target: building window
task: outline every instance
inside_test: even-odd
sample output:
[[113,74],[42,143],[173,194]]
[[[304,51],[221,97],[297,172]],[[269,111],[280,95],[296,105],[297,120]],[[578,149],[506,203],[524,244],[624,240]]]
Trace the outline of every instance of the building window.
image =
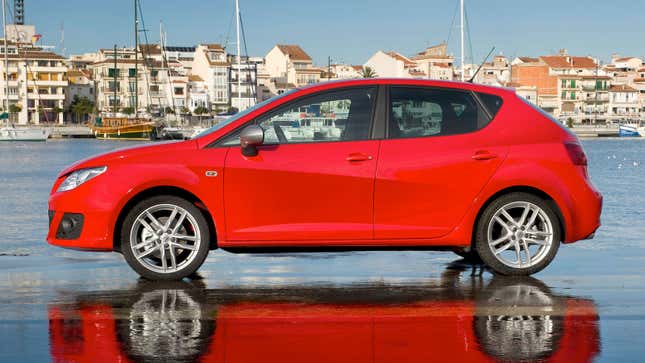
[[119,70],[114,68],[109,68],[108,71],[108,77],[118,77],[119,75]]
[[130,68],[128,72],[129,77],[135,77],[137,73],[136,70],[136,68]]

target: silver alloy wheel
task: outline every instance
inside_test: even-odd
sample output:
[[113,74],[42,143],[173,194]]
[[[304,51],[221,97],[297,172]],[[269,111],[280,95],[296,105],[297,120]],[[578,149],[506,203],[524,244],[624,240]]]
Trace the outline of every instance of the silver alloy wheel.
[[130,238],[131,248],[134,256],[141,265],[152,271],[162,273],[171,273],[179,271],[192,262],[197,255],[201,242],[201,234],[196,219],[185,208],[172,204],[159,204],[148,208],[138,215],[130,231]]
[[547,255],[553,243],[553,225],[546,212],[535,204],[524,201],[516,201],[504,205],[496,211],[488,225],[487,236],[488,245],[494,256],[504,265],[514,268],[527,268],[539,264]]

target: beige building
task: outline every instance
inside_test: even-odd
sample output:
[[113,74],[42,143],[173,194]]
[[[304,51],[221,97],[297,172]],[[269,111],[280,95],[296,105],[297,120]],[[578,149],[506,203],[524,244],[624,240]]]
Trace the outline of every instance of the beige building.
[[311,58],[299,45],[282,45],[278,44],[271,49],[265,57],[265,69],[278,90],[277,85],[287,85],[292,84],[297,87],[320,82],[323,70],[314,66]]
[[7,52],[8,65],[0,81],[0,96],[2,100],[6,99],[6,86],[5,79],[8,79],[8,94],[10,109],[20,109],[16,116],[12,116],[18,124],[38,124],[42,122],[63,122],[63,113],[65,98],[69,84],[67,80],[67,68],[64,63],[64,58],[59,55],[28,44],[9,42],[6,50],[3,43],[0,39],[0,57],[4,57],[4,53]]
[[136,112],[141,115],[147,115],[157,112],[166,105],[166,94],[163,89],[168,83],[167,75],[161,63],[144,57],[145,52],[139,52],[136,60],[134,48],[120,48],[116,49],[100,49],[97,53],[96,61],[87,66],[91,73],[96,86],[96,106],[99,112],[122,115],[128,111]]
[[216,111],[225,111],[230,105],[229,82],[229,68],[230,64],[225,49],[219,44],[201,44],[196,47],[191,74],[200,77],[205,83],[209,95],[210,107]]

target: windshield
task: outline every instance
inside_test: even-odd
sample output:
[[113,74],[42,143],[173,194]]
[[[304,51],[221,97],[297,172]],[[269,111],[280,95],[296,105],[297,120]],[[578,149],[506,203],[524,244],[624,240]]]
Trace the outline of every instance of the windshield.
[[198,138],[212,133],[236,121],[250,113],[266,105],[267,104],[280,99],[296,91],[297,87],[281,94],[268,99],[257,104],[244,110],[243,111],[231,116],[228,118],[205,130],[199,134],[193,138]]

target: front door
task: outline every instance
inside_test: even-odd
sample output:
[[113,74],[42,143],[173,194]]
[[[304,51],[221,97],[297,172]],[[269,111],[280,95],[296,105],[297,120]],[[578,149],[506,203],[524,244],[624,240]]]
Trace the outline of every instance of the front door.
[[[256,122],[265,131],[265,140],[257,156],[247,157],[242,154],[239,146],[231,146],[226,159],[224,175],[224,196],[226,220],[226,239],[231,242],[238,241],[251,245],[305,245],[323,240],[336,241],[340,244],[353,240],[367,240],[372,238],[373,196],[376,161],[380,141],[371,139],[371,126],[376,94],[376,87],[354,87],[307,96],[260,117]],[[230,143],[240,143],[234,137]]]

